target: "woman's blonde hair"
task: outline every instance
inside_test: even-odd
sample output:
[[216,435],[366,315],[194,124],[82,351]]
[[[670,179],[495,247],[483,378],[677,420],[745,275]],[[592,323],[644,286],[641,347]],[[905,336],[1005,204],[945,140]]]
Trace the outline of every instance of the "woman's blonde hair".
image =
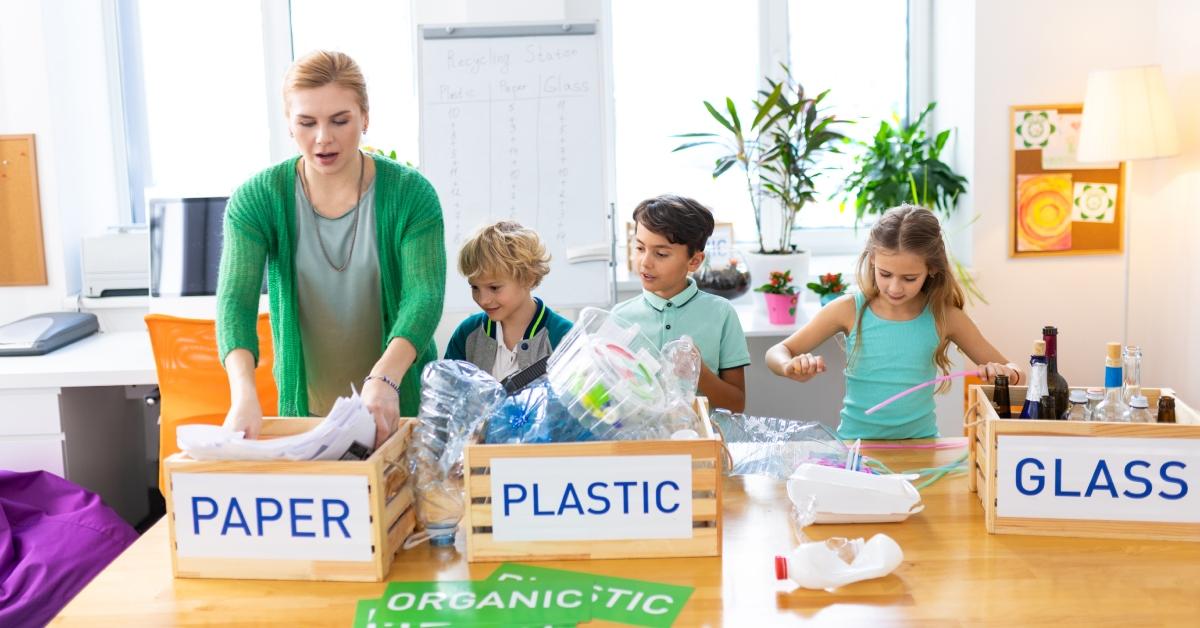
[[478,230],[462,247],[459,254],[458,269],[470,281],[482,276],[510,278],[524,286],[536,287],[549,272],[550,255],[536,232],[513,221],[501,221]]
[[[867,305],[881,293],[875,282],[874,256],[877,251],[884,250],[914,254],[924,259],[928,274],[920,290],[931,310],[939,337],[939,343],[933,355],[934,363],[943,374],[949,374],[950,360],[948,353],[949,339],[946,332],[950,308],[963,308],[965,303],[964,294],[951,270],[940,224],[936,216],[926,208],[907,204],[888,210],[871,229],[866,246],[857,263],[857,280],[865,300],[864,306],[858,313],[856,323],[856,340],[852,350],[851,361],[863,343],[862,322]],[[939,393],[948,388],[948,381],[937,388]]]
[[335,51],[316,50],[296,60],[285,75],[283,83],[283,95],[286,109],[289,95],[294,91],[317,88],[330,84],[336,84],[354,92],[363,115],[369,112],[367,91],[364,77],[358,64],[347,54]]

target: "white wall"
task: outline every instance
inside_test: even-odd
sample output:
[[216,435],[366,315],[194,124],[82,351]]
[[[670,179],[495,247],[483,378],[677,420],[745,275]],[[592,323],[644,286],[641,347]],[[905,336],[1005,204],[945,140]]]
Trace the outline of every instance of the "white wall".
[[80,287],[79,244],[82,235],[97,232],[118,221],[117,195],[103,30],[103,3],[54,0],[34,3],[17,0],[0,0],[0,127],[0,134],[35,134],[41,212],[48,281],[46,286],[0,288],[0,324],[40,311],[59,310],[65,297],[78,292]]

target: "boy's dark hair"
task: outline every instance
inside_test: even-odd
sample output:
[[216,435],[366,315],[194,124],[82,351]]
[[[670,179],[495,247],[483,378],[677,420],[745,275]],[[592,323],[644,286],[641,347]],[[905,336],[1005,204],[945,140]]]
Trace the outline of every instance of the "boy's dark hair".
[[633,212],[634,221],[641,224],[647,229],[664,237],[672,244],[686,244],[689,257],[704,249],[708,239],[713,233],[715,224],[712,212],[702,204],[692,199],[675,195],[666,194],[642,201]]

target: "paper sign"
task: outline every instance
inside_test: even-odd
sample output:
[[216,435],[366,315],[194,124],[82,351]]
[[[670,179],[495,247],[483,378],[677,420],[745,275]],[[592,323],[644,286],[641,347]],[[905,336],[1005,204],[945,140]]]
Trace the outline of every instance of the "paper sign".
[[693,591],[691,587],[620,578],[511,563],[503,563],[488,577],[490,581],[514,583],[568,582],[580,587],[592,587],[591,612],[594,619],[639,626],[660,627],[670,626],[683,608]]
[[1193,439],[1028,436],[1000,435],[997,446],[997,516],[1008,517],[1194,523],[1200,523],[1200,450]]
[[225,474],[217,473],[173,473],[171,479],[178,556],[193,557],[344,561],[368,561],[372,559],[372,546],[367,477],[344,475]]
[[493,537],[497,541],[655,539],[692,538],[692,458],[687,455],[646,455],[640,456],[587,457],[492,458],[491,465],[492,515]]

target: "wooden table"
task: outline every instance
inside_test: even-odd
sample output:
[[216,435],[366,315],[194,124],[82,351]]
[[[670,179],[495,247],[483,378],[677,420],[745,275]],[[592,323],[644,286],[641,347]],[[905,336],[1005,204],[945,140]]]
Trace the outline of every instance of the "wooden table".
[[[699,559],[576,561],[538,563],[547,566],[691,586],[696,589],[676,624],[682,626],[719,625],[763,627],[811,622],[841,626],[946,625],[989,623],[1008,625],[1047,624],[1200,625],[1200,543],[1153,542],[987,535],[978,498],[968,491],[964,475],[948,477],[921,491],[927,508],[904,523],[812,526],[807,530],[810,538],[865,537],[882,531],[894,538],[906,553],[904,563],[889,577],[849,585],[834,592],[799,590],[774,578],[773,557],[795,546],[787,516],[789,505],[782,483],[759,477],[726,479],[723,558]],[[357,600],[381,596],[387,583],[353,583],[172,579],[166,522],[161,521],[95,579],[55,620],[55,625],[118,626],[199,625],[257,625],[286,618],[288,624],[350,626]],[[422,547],[399,554],[388,580],[484,579],[497,564],[466,564],[461,538],[457,550]],[[939,441],[940,449],[871,449],[865,452],[898,470],[942,465],[965,453],[958,438]]]

